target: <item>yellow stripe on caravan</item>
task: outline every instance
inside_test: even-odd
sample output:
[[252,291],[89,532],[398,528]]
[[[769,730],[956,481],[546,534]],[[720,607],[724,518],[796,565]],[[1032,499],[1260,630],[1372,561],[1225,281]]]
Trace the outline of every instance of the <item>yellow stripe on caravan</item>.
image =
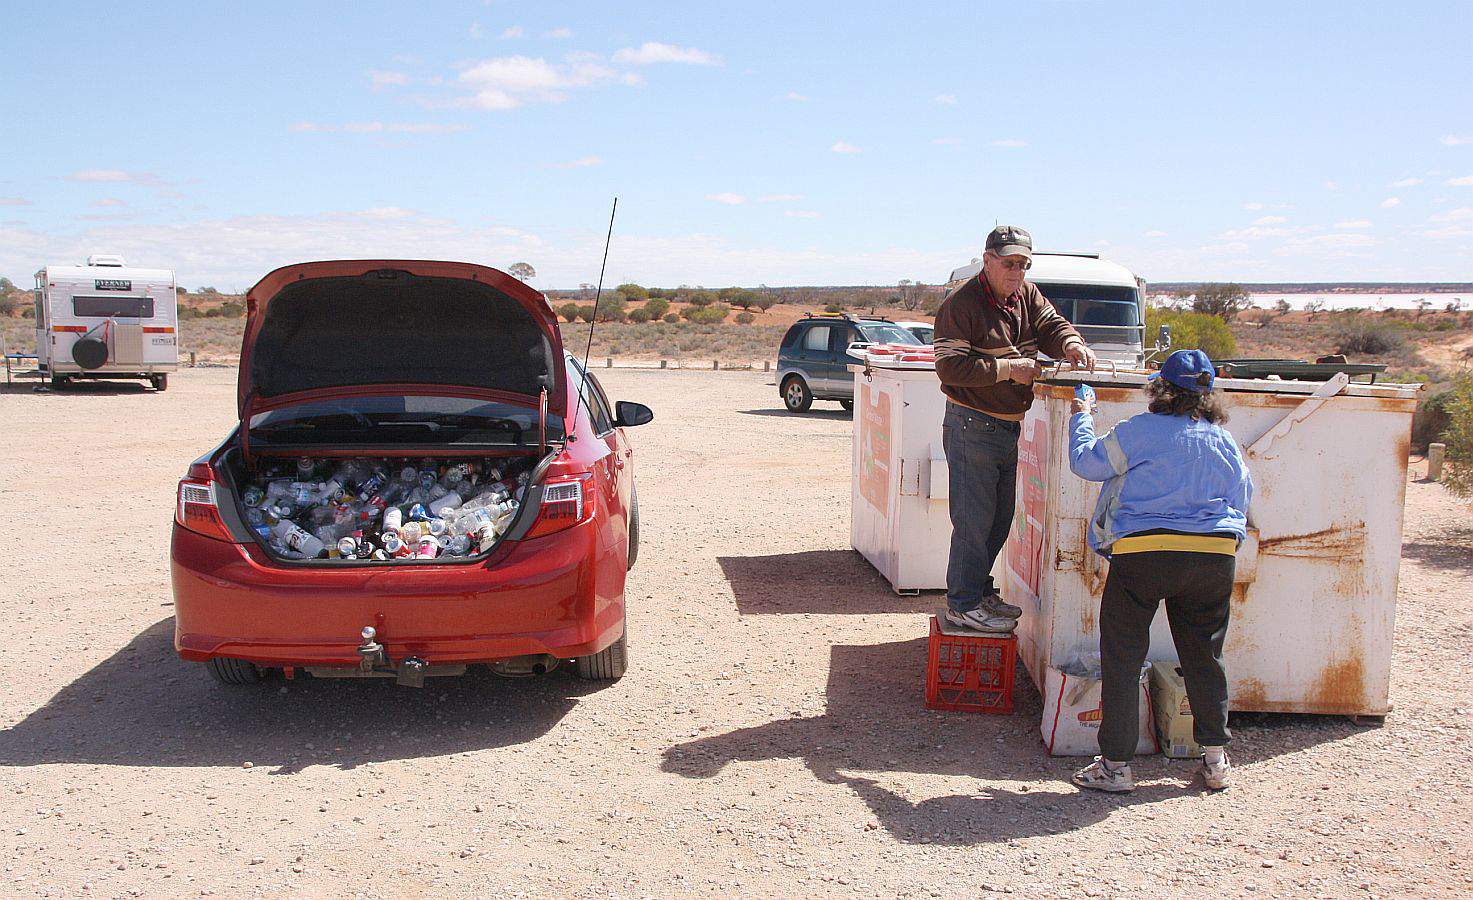
[[1177,551],[1219,554],[1232,556],[1236,554],[1237,538],[1211,535],[1158,534],[1130,536],[1118,539],[1110,549],[1111,555],[1157,551]]

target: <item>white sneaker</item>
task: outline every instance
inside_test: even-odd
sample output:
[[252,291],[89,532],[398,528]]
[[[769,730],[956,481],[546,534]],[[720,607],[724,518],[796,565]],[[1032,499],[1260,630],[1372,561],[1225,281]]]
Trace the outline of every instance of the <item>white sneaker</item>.
[[996,615],[980,608],[964,612],[960,612],[947,608],[945,618],[949,623],[983,633],[1002,634],[1011,633],[1015,629],[1017,620],[1006,616]]
[[1129,764],[1116,767],[1107,765],[1103,757],[1097,756],[1092,763],[1076,772],[1072,779],[1073,783],[1084,788],[1109,792],[1131,792],[1135,786]]
[[1210,763],[1206,760],[1205,753],[1202,772],[1207,788],[1214,791],[1223,790],[1230,786],[1231,776],[1231,763],[1225,751],[1219,763]]

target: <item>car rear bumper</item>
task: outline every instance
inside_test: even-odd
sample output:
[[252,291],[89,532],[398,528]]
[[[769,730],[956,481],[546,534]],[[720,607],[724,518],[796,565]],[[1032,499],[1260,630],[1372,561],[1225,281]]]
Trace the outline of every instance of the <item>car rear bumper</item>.
[[623,567],[597,544],[593,522],[512,546],[488,563],[361,566],[303,566],[275,564],[258,545],[229,543],[203,536],[174,524],[171,569],[176,612],[175,646],[182,659],[196,661],[229,656],[268,666],[356,666],[362,627],[373,626],[392,660],[414,655],[435,664],[488,662],[536,653],[571,658],[595,653],[617,640],[623,631]]

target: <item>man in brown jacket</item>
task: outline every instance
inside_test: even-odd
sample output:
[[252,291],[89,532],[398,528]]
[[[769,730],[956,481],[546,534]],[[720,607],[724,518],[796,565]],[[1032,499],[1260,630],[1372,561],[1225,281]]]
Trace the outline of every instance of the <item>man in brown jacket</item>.
[[1032,384],[1039,371],[1038,352],[1093,370],[1096,358],[1073,327],[1025,277],[1033,253],[1030,234],[1014,226],[998,226],[987,236],[981,272],[951,293],[937,312],[934,340],[937,373],[948,400],[943,423],[943,446],[949,469],[949,506],[953,529],[947,575],[947,621],[987,633],[1011,633],[1022,610],[1000,598],[990,572],[1008,534],[1014,510],[1017,445],[1023,417],[1032,402]]

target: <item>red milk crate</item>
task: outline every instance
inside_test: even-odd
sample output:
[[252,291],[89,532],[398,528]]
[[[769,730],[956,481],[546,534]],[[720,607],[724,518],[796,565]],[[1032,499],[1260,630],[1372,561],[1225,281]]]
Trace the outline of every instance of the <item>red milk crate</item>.
[[1016,643],[1015,635],[989,636],[952,626],[934,615],[930,621],[926,691],[926,705],[929,709],[979,712],[1012,715]]

